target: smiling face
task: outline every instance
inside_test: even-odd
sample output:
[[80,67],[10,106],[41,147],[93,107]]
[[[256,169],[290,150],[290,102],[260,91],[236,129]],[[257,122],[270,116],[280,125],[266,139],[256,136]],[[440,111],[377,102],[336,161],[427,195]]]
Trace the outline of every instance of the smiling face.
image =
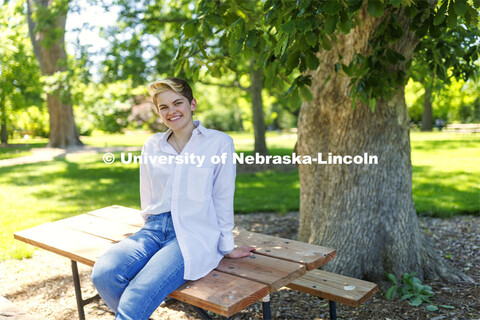
[[196,109],[197,103],[194,98],[190,103],[186,97],[172,90],[168,90],[157,94],[155,96],[157,111],[163,123],[175,132],[189,127],[193,126],[192,113]]

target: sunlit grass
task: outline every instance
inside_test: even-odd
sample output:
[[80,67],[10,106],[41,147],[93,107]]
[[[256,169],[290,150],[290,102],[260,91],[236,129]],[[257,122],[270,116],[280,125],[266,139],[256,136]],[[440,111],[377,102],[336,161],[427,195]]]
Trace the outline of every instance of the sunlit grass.
[[27,246],[13,240],[13,232],[49,221],[53,221],[115,204],[119,204],[130,207],[139,208],[139,194],[138,165],[123,165],[119,163],[107,165],[102,160],[102,155],[76,155],[61,159],[57,159],[53,161],[0,168],[0,183],[2,190],[0,197],[1,209],[0,222],[2,231],[0,238],[0,259],[11,257],[19,258],[31,253],[31,246]]
[[[139,190],[138,165],[125,165],[117,161],[111,165],[106,165],[102,159],[103,154],[79,154],[53,160],[54,161],[0,168],[0,206],[1,210],[0,259],[31,256],[32,247],[13,240],[13,232],[46,222],[60,219],[115,204],[139,209]],[[411,134],[413,173],[413,195],[417,211],[421,214],[428,214],[438,216],[449,216],[466,213],[479,214],[480,210],[480,135],[462,135],[450,133],[416,133]],[[235,202],[235,212],[284,212],[299,209],[299,187],[298,170],[291,172],[264,172],[237,175]],[[141,146],[149,134],[137,135],[105,135],[83,139],[85,143],[95,146]],[[271,154],[291,154],[296,141],[296,135],[279,135],[275,133],[269,133],[267,141]],[[236,132],[233,136],[237,152],[251,153],[253,146],[252,134]],[[35,143],[46,144],[46,140]],[[114,154],[118,160],[120,153]]]
[[42,138],[37,138],[33,139],[10,139],[7,146],[0,145],[0,160],[27,156],[32,155],[31,149],[36,148],[40,148],[45,147],[48,142],[48,139]]
[[424,214],[440,216],[450,216],[465,213],[480,214],[480,134],[462,134],[433,132],[431,133],[412,133],[413,195],[417,212]]

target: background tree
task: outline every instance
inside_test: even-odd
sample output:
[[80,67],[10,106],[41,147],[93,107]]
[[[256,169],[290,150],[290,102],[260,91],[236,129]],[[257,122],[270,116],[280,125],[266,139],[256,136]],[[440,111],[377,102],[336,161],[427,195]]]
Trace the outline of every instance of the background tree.
[[45,88],[47,92],[47,102],[50,119],[50,133],[48,146],[52,147],[63,148],[83,145],[79,138],[79,134],[74,119],[71,97],[68,79],[67,62],[67,58],[64,39],[66,18],[69,6],[69,0],[27,0],[27,14],[30,37],[32,42],[35,54],[39,63],[40,69],[45,78]]
[[[434,92],[438,92],[451,83],[451,79],[470,79],[478,76],[478,66],[475,65],[478,55],[478,42],[480,38],[480,31],[476,26],[471,25],[467,28],[462,20],[458,20],[454,29],[447,29],[443,35],[440,28],[433,28],[429,37],[425,36],[416,48],[413,62],[410,72],[410,77],[417,81],[422,83],[425,91],[424,95],[422,125],[421,131],[432,131],[433,123],[433,109],[432,105]],[[437,14],[433,21],[433,25],[436,26],[442,22],[441,18],[448,8],[448,2],[446,1],[437,9]]]
[[[409,121],[404,95],[408,72],[417,46],[424,38],[435,39],[434,35],[456,28],[458,19],[462,19],[468,27],[477,25],[479,2],[453,1],[420,1],[307,1],[267,0],[264,5],[264,18],[255,21],[247,11],[241,11],[234,1],[214,2],[201,0],[196,10],[196,17],[201,27],[211,14],[220,16],[211,24],[216,33],[224,31],[224,43],[231,51],[248,56],[253,54],[258,65],[264,68],[268,83],[274,86],[281,86],[295,70],[300,71],[287,95],[296,102],[302,95],[307,101],[302,104],[299,117],[297,152],[302,155],[332,154],[345,155],[378,155],[379,165],[299,165],[301,191],[299,239],[336,248],[339,256],[327,267],[336,272],[381,282],[386,271],[399,275],[405,272],[416,272],[419,277],[440,277],[451,280],[459,280],[463,275],[452,271],[432,249],[419,227],[412,197],[412,172],[410,154]],[[252,34],[265,40],[250,48],[245,44]],[[446,62],[441,59],[430,63],[428,68],[439,77],[438,65]],[[187,58],[193,51],[186,45],[190,43],[183,34],[182,40]],[[185,60],[182,56],[178,63],[188,70],[195,70],[198,66],[184,65]],[[209,62],[209,56],[202,56],[201,65]],[[473,61],[478,60],[478,51],[469,57]],[[311,84],[311,93],[306,86]]]
[[6,144],[8,141],[9,130],[11,135],[14,127],[9,123],[16,113],[25,112],[27,107],[32,104],[42,107],[40,80],[40,73],[31,49],[31,45],[25,38],[28,32],[24,15],[22,13],[22,7],[20,2],[15,3],[1,2],[0,13],[0,49],[0,101],[1,143]]
[[[255,141],[254,152],[262,154],[268,154],[265,138],[264,104],[262,94],[264,83],[263,70],[253,65],[253,59],[241,56],[235,57],[229,61],[229,74],[234,75],[233,79],[224,73],[224,77],[220,79],[222,65],[219,61],[225,58],[224,47],[218,45],[221,35],[213,33],[207,22],[201,26],[196,24],[191,7],[195,4],[191,1],[156,1],[132,2],[120,0],[115,3],[120,7],[120,24],[106,32],[106,38],[111,40],[113,44],[104,63],[104,79],[108,81],[116,79],[123,79],[128,76],[143,75],[145,79],[157,74],[172,74],[177,71],[177,76],[189,78],[193,76],[198,82],[208,85],[213,85],[225,88],[237,88],[248,94],[251,101],[252,116]],[[195,74],[178,66],[176,71],[171,63],[174,57],[183,56],[183,50],[176,50],[179,46],[179,36],[183,23],[185,23],[184,32],[192,36],[199,32],[202,36],[201,42],[208,36],[209,40],[203,49],[204,43],[191,42],[191,49],[198,52],[191,57],[202,54],[202,50],[206,50],[211,57],[217,63],[203,65],[206,75],[199,79],[200,68],[194,70]],[[246,1],[236,4],[259,19],[261,14],[256,1]],[[119,34],[127,35],[121,40],[114,40]],[[248,78],[249,84],[242,83],[241,79],[245,79],[245,74]],[[218,78],[212,81],[204,80],[209,77]],[[215,19],[215,15],[208,18]],[[251,39],[251,46],[255,41]],[[131,72],[134,68],[138,72]]]

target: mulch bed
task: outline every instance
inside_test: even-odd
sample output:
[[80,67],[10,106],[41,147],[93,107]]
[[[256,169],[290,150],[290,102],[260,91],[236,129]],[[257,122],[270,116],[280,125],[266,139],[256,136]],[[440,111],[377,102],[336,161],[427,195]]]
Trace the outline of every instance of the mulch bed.
[[[433,280],[428,280],[423,283],[431,285],[435,294],[431,301],[436,304],[453,306],[454,310],[442,308],[434,312],[427,311],[424,306],[412,307],[405,301],[397,299],[392,301],[386,299],[383,293],[378,293],[364,305],[358,308],[354,308],[337,304],[338,319],[418,319],[447,320],[480,319],[480,269],[480,217],[464,216],[445,220],[421,216],[420,221],[423,229],[431,236],[436,247],[443,256],[451,257],[451,263],[473,279],[475,283],[465,283],[451,284]],[[70,261],[55,254],[42,250],[36,250],[32,259],[0,261],[0,294],[38,319],[78,319],[72,279]],[[328,302],[311,296],[288,289],[284,289],[272,294],[272,315],[274,319],[328,319]],[[298,226],[298,211],[283,215],[268,213],[260,213],[236,216],[236,225],[257,232],[295,239]],[[201,319],[189,305],[173,301],[166,306],[158,308],[151,319]],[[113,315],[101,300],[85,306],[86,319],[115,319]],[[92,296],[96,293],[90,279],[91,268],[79,264],[84,298]],[[261,303],[256,303],[232,318],[234,319],[261,319]]]

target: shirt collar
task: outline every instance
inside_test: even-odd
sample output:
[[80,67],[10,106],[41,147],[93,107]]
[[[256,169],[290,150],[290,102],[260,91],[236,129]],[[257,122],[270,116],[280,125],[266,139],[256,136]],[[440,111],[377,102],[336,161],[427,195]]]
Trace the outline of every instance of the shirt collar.
[[[204,134],[204,135],[208,136],[209,134],[207,129],[202,125],[200,120],[195,120],[196,121],[193,121],[195,127],[197,127],[193,130],[192,135]],[[162,138],[162,142],[166,142],[168,138],[172,132],[173,131],[169,128],[164,134]]]
[[200,123],[202,122],[198,120],[194,120],[196,121],[193,121],[195,127],[197,127],[193,130],[193,134],[203,134],[207,136],[209,135],[208,130]]

